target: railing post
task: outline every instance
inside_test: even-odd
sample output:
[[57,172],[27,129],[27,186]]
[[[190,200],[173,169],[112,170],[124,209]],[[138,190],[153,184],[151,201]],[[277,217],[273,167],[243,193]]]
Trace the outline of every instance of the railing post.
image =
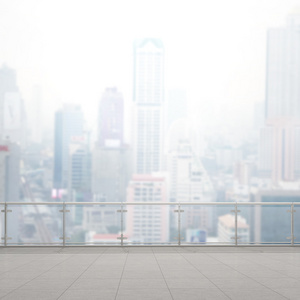
[[237,212],[238,214],[237,206],[237,202],[235,205],[235,246],[237,246],[238,242],[237,244],[238,236],[238,232],[237,234],[238,228],[238,217]]
[[235,233],[234,237],[232,237],[230,238],[235,240],[235,246],[239,245],[238,244],[238,238],[239,240],[238,233],[238,212],[240,212],[240,210],[238,210],[237,201],[235,204],[235,209],[230,211],[233,212],[235,215]]
[[62,225],[62,237],[59,238],[63,241],[62,243],[64,248],[66,244],[66,240],[71,238],[67,238],[66,235],[66,212],[71,212],[68,210],[66,210],[66,206],[65,202],[62,203],[63,207],[62,207],[63,209],[58,212],[60,212],[64,215],[62,215],[63,220]]
[[181,207],[179,203],[178,208],[178,246],[182,245],[181,244]]
[[7,203],[5,203],[4,210],[4,246],[7,246]]
[[4,206],[4,210],[0,211],[4,213],[4,237],[0,238],[3,240],[4,240],[4,246],[7,246],[7,241],[11,239],[11,237],[8,237],[8,230],[7,226],[8,228],[7,214],[8,212],[12,212],[12,210],[8,210],[7,207],[8,205],[5,201]]
[[287,212],[291,214],[291,236],[286,238],[289,239],[291,240],[291,245],[294,246],[294,238],[295,240],[294,233],[294,211],[295,213],[294,207],[294,203],[291,203],[291,207],[289,211],[288,209]]
[[181,244],[181,212],[184,212],[184,210],[181,210],[181,206],[179,202],[178,205],[178,209],[176,210],[175,208],[174,212],[177,213],[178,213],[178,233],[177,237],[178,241],[178,246],[182,245]]
[[65,216],[65,210],[66,206],[64,201],[63,206],[63,247],[65,247],[66,236],[65,233],[65,222],[66,224],[65,219],[66,214]]
[[291,245],[294,246],[294,203],[292,203],[291,206]]
[[120,219],[121,225],[120,223],[121,227],[121,236],[116,238],[120,240],[121,240],[121,246],[122,248],[124,244],[123,240],[128,238],[126,236],[125,238],[123,234],[124,226],[124,217],[123,213],[126,212],[127,212],[127,210],[123,210],[123,202],[121,205],[121,209],[116,211],[120,213],[121,213],[121,221]]
[[124,223],[123,216],[123,203],[121,206],[121,247],[123,247],[123,221]]

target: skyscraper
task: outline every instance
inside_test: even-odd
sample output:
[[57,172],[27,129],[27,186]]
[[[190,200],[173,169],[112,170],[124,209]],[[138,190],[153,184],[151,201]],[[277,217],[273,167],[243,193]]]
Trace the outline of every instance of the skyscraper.
[[13,143],[8,140],[0,140],[0,202],[19,202],[19,197],[20,167],[20,147],[15,143]]
[[134,46],[134,68],[133,105],[133,116],[134,120],[133,129],[134,172],[137,174],[148,174],[162,170],[163,140],[163,121],[164,91],[164,48],[161,40],[149,38],[135,41]]
[[102,96],[99,107],[98,122],[98,144],[101,146],[108,146],[113,144],[120,146],[123,144],[123,133],[124,103],[122,94],[115,88],[106,88],[106,89]]
[[281,181],[294,181],[299,175],[300,168],[297,157],[297,148],[300,142],[299,138],[300,118],[300,87],[299,83],[300,77],[300,42],[299,38],[300,22],[300,15],[296,15],[290,14],[287,19],[287,26],[283,28],[270,29],[268,33],[267,42],[267,65],[265,127],[261,129],[260,140],[260,154],[259,167],[262,175],[271,176],[274,183]]
[[98,138],[93,150],[92,177],[92,190],[96,199],[99,201],[115,202],[116,201],[125,201],[126,197],[126,189],[132,174],[132,152],[128,145],[124,145],[124,102],[122,94],[115,88],[107,88],[103,94],[99,104],[98,125]]
[[25,111],[24,104],[17,86],[16,81],[16,77],[15,70],[9,68],[4,64],[0,70],[0,138],[5,139],[9,137],[10,141],[19,143],[23,146],[25,142],[26,136],[26,124]]
[[86,193],[91,192],[91,173],[90,175],[91,169],[91,154],[89,148],[89,139],[85,136],[78,138],[74,138],[70,141],[69,152],[69,178],[68,182],[69,186],[69,191],[75,192]]
[[268,121],[277,121],[277,119],[287,117],[290,121],[294,118],[300,120],[300,87],[299,83],[300,77],[300,42],[299,38],[300,20],[300,15],[292,14],[287,17],[287,26],[284,28],[273,28],[268,31],[267,42],[267,71],[266,94],[266,117]]
[[[0,202],[18,202],[20,199],[20,163],[21,159],[20,148],[18,144],[10,142],[9,140],[0,140]],[[18,238],[18,234],[20,229],[19,225],[20,225],[19,217],[20,207],[13,207],[12,212],[15,217],[11,217],[7,219],[8,224],[10,241],[11,243],[15,243],[19,242]],[[0,234],[2,238],[4,236],[4,232],[1,227],[4,223],[0,224]]]
[[32,102],[33,104],[31,110],[30,118],[31,136],[31,140],[36,143],[41,143],[42,139],[43,125],[43,120],[42,99],[42,91],[41,86],[37,85],[36,84],[33,88]]
[[4,103],[6,95],[9,92],[18,92],[18,89],[16,83],[16,75],[14,70],[9,68],[5,65],[4,64],[0,70],[0,138],[2,137],[3,139],[4,131]]
[[83,116],[80,106],[74,105],[68,104],[70,105],[65,105],[62,109],[57,111],[55,115],[55,134],[54,157],[54,168],[53,189],[65,189],[68,187],[69,169],[69,148],[72,136],[73,137],[83,136],[83,127],[84,123]]

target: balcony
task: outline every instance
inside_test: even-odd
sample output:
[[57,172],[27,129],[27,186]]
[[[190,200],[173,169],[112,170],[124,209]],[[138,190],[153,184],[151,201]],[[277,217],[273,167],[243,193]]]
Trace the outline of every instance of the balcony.
[[236,247],[182,247],[4,247],[0,248],[0,299],[40,299],[73,299],[103,299],[107,300],[114,299],[120,300],[137,299],[173,299],[177,300],[210,299],[299,299],[300,291],[300,255],[298,247],[272,247],[268,246]]
[[16,203],[0,203],[0,232],[2,237],[0,249],[0,299],[125,299],[254,299],[299,299],[300,292],[299,211],[299,203],[288,202],[222,203],[112,203],[94,202]]

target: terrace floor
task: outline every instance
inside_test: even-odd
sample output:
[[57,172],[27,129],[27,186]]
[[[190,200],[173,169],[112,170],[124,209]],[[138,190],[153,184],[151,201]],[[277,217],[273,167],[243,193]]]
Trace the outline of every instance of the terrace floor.
[[283,299],[300,299],[300,247],[122,247],[75,247],[7,248],[1,247],[0,252],[0,299],[62,299],[83,299],[87,300],[100,299],[134,300],[159,299],[189,300],[198,299],[268,299],[272,300]]

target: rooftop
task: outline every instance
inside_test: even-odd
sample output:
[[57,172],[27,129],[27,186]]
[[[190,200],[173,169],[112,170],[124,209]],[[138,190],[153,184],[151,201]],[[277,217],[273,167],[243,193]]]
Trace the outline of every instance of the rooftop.
[[125,299],[172,299],[176,300],[211,299],[299,299],[300,291],[300,247],[208,247],[68,247],[64,248],[54,247],[0,247],[0,299],[97,299]]

